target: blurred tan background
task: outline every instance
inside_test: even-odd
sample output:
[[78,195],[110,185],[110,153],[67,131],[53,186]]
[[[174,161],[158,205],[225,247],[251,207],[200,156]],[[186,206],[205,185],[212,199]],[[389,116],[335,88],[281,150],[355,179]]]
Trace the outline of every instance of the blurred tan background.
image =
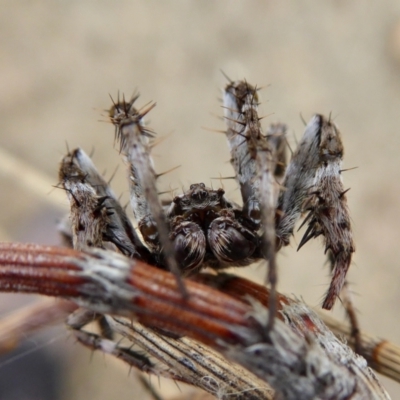
[[[400,2],[393,0],[377,1],[238,1],[234,0],[208,1],[4,1],[0,2],[0,233],[0,239],[57,244],[56,221],[68,210],[62,192],[49,186],[57,183],[58,162],[67,149],[81,146],[87,152],[94,150],[94,163],[109,176],[120,165],[111,186],[128,202],[124,168],[113,145],[113,127],[98,120],[106,120],[103,110],[110,106],[109,94],[116,96],[118,89],[129,96],[137,88],[140,92],[139,106],[154,100],[158,106],[149,114],[149,124],[160,136],[171,135],[153,151],[159,173],[181,164],[179,169],[162,178],[158,189],[182,188],[196,182],[221,185],[211,177],[232,176],[225,137],[201,128],[223,129],[220,89],[227,83],[220,69],[233,79],[244,79],[263,87],[261,115],[274,114],[263,120],[264,126],[279,119],[290,126],[289,140],[293,147],[304,131],[300,113],[307,120],[316,112],[333,115],[342,132],[346,149],[345,168],[359,167],[344,174],[353,221],[357,250],[349,275],[363,329],[373,334],[400,343],[400,246],[398,242],[400,215],[399,199],[400,137]],[[97,354],[90,363],[90,352],[76,345],[60,327],[50,335],[54,342],[48,346],[52,358],[67,353],[60,367],[64,380],[60,381],[58,399],[122,399],[143,398],[134,391],[139,387],[127,368]],[[291,248],[285,249],[279,259],[279,290],[302,298],[312,306],[318,307],[329,280],[321,243],[317,240],[296,252],[299,233]],[[2,295],[0,310],[3,315],[31,298]],[[383,380],[393,398],[400,398],[400,385]],[[234,182],[222,181],[228,196],[239,199]],[[258,266],[242,271],[263,280],[264,270]],[[16,172],[13,157],[27,165]],[[173,385],[162,382],[160,392],[166,394]],[[339,303],[334,313],[342,319],[343,313]],[[0,376],[9,367],[0,361]],[[48,340],[37,338],[36,347]],[[37,397],[15,397],[33,400]]]

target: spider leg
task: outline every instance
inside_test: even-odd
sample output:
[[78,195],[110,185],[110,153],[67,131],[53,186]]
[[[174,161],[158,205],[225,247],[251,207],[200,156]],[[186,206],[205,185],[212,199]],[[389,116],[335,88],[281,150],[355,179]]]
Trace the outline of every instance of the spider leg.
[[[123,226],[132,226],[123,212],[126,220],[125,225],[111,225],[104,215],[96,215],[96,207],[104,211],[106,199],[114,200],[118,210],[124,212],[108,187],[97,172],[93,164],[82,150],[78,149],[63,158],[60,170],[60,178],[69,196],[71,203],[71,211],[73,243],[75,249],[82,249],[86,247],[103,247],[103,239],[109,229],[114,229]],[[79,308],[67,317],[66,325],[72,329],[77,341],[93,350],[99,350],[112,355],[124,361],[129,365],[145,373],[152,373],[159,376],[160,372],[146,355],[121,346],[113,341],[114,333],[108,319],[105,315],[83,308]],[[100,335],[83,330],[86,325],[95,321],[100,330]],[[105,195],[101,197],[96,196],[94,187],[98,188],[98,193]],[[116,219],[112,222],[121,222],[125,219]],[[170,378],[176,378],[170,374],[165,374]],[[78,224],[82,227],[77,229]],[[117,215],[115,211],[112,215]]]
[[344,284],[346,275],[351,263],[352,254],[355,250],[351,227],[349,211],[340,174],[340,159],[328,161],[326,165],[321,166],[317,171],[315,178],[315,185],[319,188],[320,194],[317,196],[314,195],[314,200],[316,205],[313,210],[314,218],[320,226],[322,234],[324,237],[325,249],[330,249],[334,257],[335,262],[333,267],[331,283],[327,293],[323,302],[323,308],[327,309],[331,309]]
[[278,239],[278,248],[289,244],[295,225],[302,213],[305,201],[309,196],[309,190],[313,183],[315,173],[319,163],[319,140],[324,121],[323,116],[316,115],[311,120],[306,127],[304,134],[287,168],[283,185],[284,189],[281,193],[278,202],[278,208],[276,228],[276,232]]
[[126,362],[129,366],[134,367],[145,373],[152,373],[158,376],[160,375],[159,371],[155,370],[152,361],[140,352],[133,351],[129,348],[124,348],[113,341],[96,334],[81,330],[78,330],[73,332],[78,342],[93,350],[99,350],[105,353],[110,354]]
[[115,125],[117,137],[120,142],[120,151],[125,157],[128,164],[131,206],[143,237],[147,245],[152,249],[162,254],[169,269],[175,275],[182,294],[186,297],[186,290],[180,275],[180,269],[176,260],[174,247],[169,237],[169,228],[160,203],[156,186],[156,175],[150,153],[149,139],[154,137],[154,132],[144,126],[144,116],[156,105],[153,104],[142,110],[136,110],[133,105],[138,96],[134,96],[129,102],[124,101],[113,105],[110,111],[111,122]]
[[280,184],[285,175],[286,168],[287,162],[287,125],[282,123],[274,123],[269,126],[267,133],[267,140],[270,146],[273,155],[275,155],[274,160],[275,164],[274,175],[278,183]]
[[[227,127],[226,134],[231,154],[231,163],[234,169],[240,188],[241,194],[243,201],[243,212],[246,219],[253,229],[259,229],[261,222],[261,214],[260,205],[257,197],[257,193],[259,182],[256,178],[257,172],[254,143],[250,139],[251,134],[257,135],[261,134],[260,127],[256,112],[257,94],[252,87],[245,82],[232,82],[225,88],[224,97],[224,103],[225,119]],[[248,116],[251,120],[247,121]]]
[[254,231],[263,228],[261,247],[261,253],[268,262],[268,275],[267,279],[271,287],[270,315],[267,329],[272,329],[276,308],[276,285],[277,281],[276,260],[275,209],[279,188],[274,175],[277,163],[273,144],[268,141],[267,136],[263,135],[258,114],[258,97],[256,88],[243,81],[229,83],[225,89],[224,98],[225,117],[227,125],[227,137],[232,157],[231,161],[239,183],[243,200],[243,211],[244,221],[248,222]]
[[125,212],[119,203],[109,185],[99,173],[89,156],[82,150],[82,149],[77,148],[64,157],[60,173],[64,176],[60,176],[61,180],[64,184],[68,179],[68,169],[73,171],[81,176],[85,184],[91,186],[107,211],[107,223],[105,231],[103,233],[103,240],[113,243],[122,253],[128,256],[150,262],[152,261],[149,251],[141,242]]
[[346,275],[349,268],[355,247],[352,234],[349,211],[341,176],[341,164],[344,150],[339,130],[330,120],[320,115],[315,115],[308,124],[303,137],[288,167],[284,185],[285,189],[281,194],[278,205],[279,215],[277,223],[277,234],[280,240],[280,245],[287,245],[296,223],[306,208],[309,212],[307,217],[308,223],[307,230],[300,244],[301,246],[312,238],[322,235],[324,239],[325,251],[331,250],[334,260],[331,283],[322,305],[326,309],[331,309],[344,284]]
[[66,323],[73,333],[78,342],[93,350],[99,350],[105,353],[110,354],[124,361],[129,365],[136,368],[141,371],[147,373],[151,373],[159,375],[159,371],[155,370],[154,365],[147,356],[139,352],[134,351],[129,348],[125,348],[114,342],[108,333],[104,334],[97,334],[83,330],[86,325],[94,321],[99,321],[104,320],[107,324],[108,330],[113,333],[111,326],[105,316],[95,313],[92,311],[80,308],[68,316]]
[[[357,312],[355,308],[351,293],[349,282],[345,279],[340,295],[340,299],[342,303],[346,313],[351,328],[350,335],[352,340],[353,340],[355,352],[361,355],[363,354],[363,347],[361,335],[361,331],[358,317]],[[335,258],[332,252],[328,249],[328,260],[330,267],[332,273],[335,266]]]
[[60,165],[59,176],[61,182],[68,196],[70,203],[70,216],[72,229],[73,243],[73,247],[78,250],[82,250],[86,247],[91,247],[104,248],[103,237],[110,222],[108,212],[104,204],[104,197],[99,197],[94,189],[86,180],[86,176],[76,163],[74,163],[73,155],[69,154],[63,158]]
[[[83,330],[74,323],[72,328],[75,338],[82,344],[92,350],[99,350],[115,357],[144,373],[161,376],[201,388],[207,392],[214,394],[221,392],[226,396],[237,397],[236,393],[249,392],[249,396],[240,395],[240,398],[255,398],[270,399],[270,392],[262,382],[242,368],[223,359],[219,354],[205,346],[188,338],[177,338],[168,337],[127,318],[106,316],[107,320],[113,331],[129,341],[131,345],[127,347],[96,334]],[[133,345],[141,350],[132,350]],[[89,315],[88,323],[93,315]]]

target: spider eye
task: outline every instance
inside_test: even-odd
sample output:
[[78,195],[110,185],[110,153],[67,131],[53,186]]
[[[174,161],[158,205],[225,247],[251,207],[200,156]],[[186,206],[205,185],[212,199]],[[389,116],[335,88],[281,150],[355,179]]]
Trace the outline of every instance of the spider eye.
[[203,190],[197,190],[192,194],[192,198],[196,200],[204,200],[207,196],[207,191]]

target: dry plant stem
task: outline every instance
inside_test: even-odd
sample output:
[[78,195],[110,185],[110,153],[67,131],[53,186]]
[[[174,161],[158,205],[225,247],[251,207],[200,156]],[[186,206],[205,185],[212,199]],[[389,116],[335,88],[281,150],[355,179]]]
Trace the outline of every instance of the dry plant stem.
[[[250,308],[241,302],[232,300],[229,296],[216,296],[213,290],[209,293],[204,286],[191,282],[191,298],[186,303],[177,291],[176,282],[170,274],[143,263],[128,259],[116,253],[98,250],[87,252],[80,252],[70,249],[24,244],[0,244],[0,290],[43,294],[62,297],[69,297],[79,304],[100,313],[112,313],[129,316],[135,315],[141,322],[151,326],[156,322],[154,326],[181,334],[188,334],[195,332],[195,338],[206,343],[212,343],[221,335],[227,342],[236,343],[237,333],[231,331],[229,324],[237,324],[252,325],[243,317]],[[203,321],[206,315],[210,317],[207,321]]]
[[[67,318],[67,324],[69,328],[73,329],[73,333],[76,339],[82,344],[92,350],[99,350],[104,353],[109,354],[125,362],[131,367],[133,367],[144,373],[163,377],[190,384],[194,384],[184,375],[179,374],[175,368],[166,368],[166,362],[162,362],[157,364],[152,361],[149,356],[154,355],[150,345],[147,349],[148,343],[141,343],[140,340],[130,340],[130,347],[125,347],[110,338],[105,338],[104,335],[100,335],[86,331],[82,329],[87,324],[98,320],[101,315],[89,310],[80,308]],[[117,331],[113,329],[117,322],[110,316],[102,316],[104,319],[111,333],[120,333],[124,336],[128,336],[121,330]],[[134,332],[133,331],[134,322],[125,318],[125,323],[127,327],[131,327],[131,337]],[[145,351],[141,353],[132,349],[133,345],[142,345]],[[154,331],[148,330],[150,335],[154,335]]]
[[59,191],[53,191],[51,196],[44,196],[44,194],[48,194],[53,183],[51,178],[49,178],[44,174],[37,170],[20,158],[8,152],[4,149],[0,147],[0,175],[4,176],[25,190],[31,195],[36,195],[38,199],[49,202],[49,204],[56,207],[65,202],[65,195]]
[[45,298],[26,306],[13,313],[9,316],[1,319],[0,330],[0,354],[10,351],[18,346],[23,339],[34,332],[41,330],[45,326],[56,324],[64,321],[67,315],[74,311],[77,307],[75,303],[63,300],[56,300],[49,298]]
[[189,298],[185,301],[180,295],[176,281],[171,274],[111,252],[96,250],[84,252],[33,245],[15,244],[0,244],[0,290],[47,294],[72,299],[77,303],[97,312],[131,317],[135,316],[140,323],[190,337],[216,349],[232,360],[237,362],[273,387],[278,396],[288,399],[334,398],[339,399],[389,398],[364,360],[335,338],[314,313],[301,303],[280,304],[282,317],[292,329],[277,319],[272,330],[267,332],[266,327],[268,316],[267,309],[254,300],[248,304],[202,284],[186,281]]
[[351,327],[351,332],[352,344],[355,352],[364,356],[362,347],[360,327],[356,310],[355,311],[354,304],[349,287],[349,282],[345,281],[343,288],[341,292],[341,299],[345,309],[347,317]]
[[[370,367],[374,369],[378,372],[400,383],[400,347],[386,340],[374,337],[364,332],[358,332],[360,347],[361,350],[359,354],[367,360]],[[247,298],[254,298],[268,308],[270,294],[266,288],[253,282],[233,275],[225,274],[220,274],[216,276],[209,274],[202,274],[192,278],[197,281],[213,287],[233,297],[248,301]],[[317,311],[318,316],[339,339],[348,344],[354,348],[356,344],[353,324],[348,325],[333,318],[325,312]],[[278,302],[283,308],[287,305],[291,304],[296,301],[278,293]],[[295,325],[299,325],[298,318],[291,318],[291,324]],[[309,333],[316,331],[312,324],[309,327]],[[283,314],[280,312],[277,317],[283,320]],[[306,325],[312,321],[306,321]],[[282,311],[280,307],[278,311]]]
[[136,322],[132,322],[123,318],[113,318],[109,317],[108,320],[114,331],[121,334],[140,347],[167,367],[169,371],[173,371],[184,382],[203,389],[219,398],[240,399],[273,399],[272,390],[262,381],[238,365],[229,362],[219,354],[207,347],[189,338],[172,338],[155,332]]
[[[370,366],[380,373],[400,383],[400,347],[384,339],[374,337],[364,332],[359,333],[362,352],[362,356],[367,360]],[[354,341],[351,339],[353,338],[352,327],[347,324],[340,322],[323,312],[318,312],[319,316],[335,335],[352,345]]]
[[[54,324],[65,320],[68,315],[77,308],[76,304],[68,301],[56,301],[48,298],[44,298],[39,301],[22,309],[8,317],[2,317],[0,327],[0,353],[7,352],[18,346],[23,337],[46,328],[50,324]],[[362,351],[358,353],[368,360],[368,365],[383,375],[400,383],[400,347],[388,341],[360,331],[359,336]],[[221,274],[217,276],[204,274],[192,278],[233,296],[237,298],[239,292],[242,299],[248,296],[255,298],[267,306],[268,304],[269,292],[263,287],[245,279],[225,274]],[[355,347],[353,332],[354,328],[332,317],[325,312],[317,311],[318,316],[338,338]],[[279,304],[288,304],[289,299],[282,295],[278,295]]]

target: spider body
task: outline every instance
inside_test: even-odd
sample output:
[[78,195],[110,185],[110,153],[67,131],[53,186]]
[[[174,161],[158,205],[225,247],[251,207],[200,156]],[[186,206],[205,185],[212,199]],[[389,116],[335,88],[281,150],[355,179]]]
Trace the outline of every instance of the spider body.
[[[276,311],[282,310],[276,290],[277,274],[276,252],[289,243],[297,221],[307,213],[303,223],[308,225],[299,248],[312,238],[321,236],[332,261],[332,280],[323,304],[324,308],[331,309],[343,286],[355,247],[353,242],[349,213],[341,177],[343,150],[340,132],[331,120],[316,114],[306,127],[304,134],[286,169],[286,124],[272,124],[264,135],[258,115],[258,90],[245,82],[229,82],[224,91],[226,134],[231,154],[231,162],[242,198],[242,206],[225,198],[224,190],[208,188],[202,183],[191,184],[188,190],[176,196],[167,204],[160,202],[156,183],[158,178],[151,157],[152,139],[156,135],[144,124],[144,117],[155,105],[137,109],[133,106],[138,97],[113,103],[109,113],[127,168],[131,205],[140,235],[136,231],[108,184],[97,171],[89,157],[80,148],[68,153],[61,162],[59,176],[70,202],[71,244],[81,253],[66,277],[56,268],[54,286],[43,283],[48,293],[57,293],[59,286],[78,298],[77,302],[90,310],[79,309],[67,320],[79,341],[93,349],[98,348],[116,355],[145,372],[160,373],[149,357],[121,347],[112,341],[114,332],[125,334],[116,327],[110,314],[121,311],[128,316],[140,309],[144,320],[152,326],[147,304],[159,307],[158,314],[163,322],[160,335],[169,335],[169,320],[175,316],[166,314],[162,298],[172,296],[178,315],[189,305],[196,306],[194,314],[187,321],[198,321],[198,307],[205,304],[203,296],[197,303],[193,300],[199,289],[190,282],[182,280],[182,276],[193,275],[207,266],[217,270],[233,266],[245,266],[263,259],[268,265],[268,314],[262,313],[256,341],[258,348],[260,338],[270,343]],[[213,313],[211,322],[202,320],[199,326],[203,336],[207,339],[217,317]],[[92,319],[100,323],[100,336],[81,329]],[[217,301],[219,311],[234,321],[231,302],[226,308]],[[24,289],[35,287],[29,280],[17,283]],[[83,286],[78,290],[68,286],[71,282]],[[210,275],[210,279],[225,278],[229,275]],[[147,303],[137,294],[144,292],[148,298]],[[247,324],[248,312],[239,312]],[[175,275],[175,282],[171,276],[160,269],[169,270]],[[138,288],[133,291],[129,287],[134,281]],[[155,279],[146,284],[146,274]],[[180,326],[185,334],[185,323],[178,322]],[[81,298],[86,289],[91,296]],[[235,290],[239,295],[243,289],[240,285]],[[87,251],[88,247],[106,249]],[[132,331],[135,323],[127,320]],[[163,282],[167,274],[172,279]],[[159,299],[151,292],[158,291]],[[117,252],[136,260],[129,260]],[[151,348],[144,341],[143,348]],[[85,265],[85,274],[79,269]],[[105,290],[99,291],[96,284]]]
[[[174,243],[176,252],[182,263],[184,273],[198,269],[207,265],[217,269],[233,266],[241,266],[248,265],[254,261],[253,254],[259,242],[258,233],[248,229],[239,222],[241,213],[240,207],[234,205],[225,198],[223,189],[214,190],[206,187],[203,183],[191,185],[188,191],[174,198],[166,214],[170,222],[171,231],[170,236]],[[199,254],[194,265],[190,260],[194,252]],[[203,247],[202,251],[197,250],[199,246]],[[187,254],[185,258],[181,256]]]
[[[315,236],[323,236],[326,249],[330,251],[334,261],[332,282],[323,306],[330,309],[340,292],[355,248],[352,239],[350,219],[340,173],[343,150],[340,132],[331,120],[316,114],[306,127],[304,134],[286,170],[286,125],[273,123],[264,135],[258,115],[258,90],[244,81],[229,82],[224,91],[224,105],[226,124],[226,136],[231,154],[231,162],[240,190],[243,205],[239,206],[226,198],[223,189],[211,189],[200,183],[192,184],[188,190],[177,196],[168,204],[161,204],[156,186],[157,176],[151,156],[151,140],[156,134],[144,124],[144,116],[153,108],[154,103],[138,110],[134,106],[137,95],[129,101],[116,101],[109,112],[127,166],[131,205],[143,242],[139,238],[116,199],[87,156],[79,148],[63,160],[60,175],[62,183],[69,194],[75,247],[93,246],[104,247],[103,242],[111,242],[120,251],[127,255],[171,271],[177,276],[193,274],[206,267],[220,269],[235,266],[247,266],[255,261],[265,259],[269,266],[268,280],[271,285],[272,299],[276,282],[276,253],[281,247],[289,244],[296,222],[306,213],[308,226],[299,247]],[[96,229],[88,230],[89,238],[79,226],[90,224],[90,217]],[[91,197],[91,201],[82,201],[84,196]]]

